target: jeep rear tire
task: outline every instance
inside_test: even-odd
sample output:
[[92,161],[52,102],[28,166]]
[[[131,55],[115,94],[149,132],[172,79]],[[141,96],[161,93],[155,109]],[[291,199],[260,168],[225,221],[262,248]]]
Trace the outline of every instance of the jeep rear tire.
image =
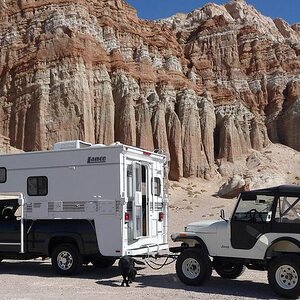
[[177,259],[176,264],[176,271],[177,275],[182,282],[188,285],[201,285],[210,278],[212,271],[212,266],[210,258],[200,249],[187,249],[182,252]]
[[296,255],[283,255],[275,259],[271,264],[268,270],[268,278],[269,284],[275,293],[282,297],[289,298],[297,298],[300,294],[300,258]]
[[82,258],[76,246],[75,246],[71,244],[61,244],[63,245],[58,245],[54,250],[51,257],[52,265],[56,273],[62,275],[72,275],[76,274],[81,270],[82,264]]
[[246,268],[243,264],[239,263],[234,263],[226,261],[227,260],[214,259],[213,262],[213,267],[217,274],[223,278],[228,279],[234,279],[238,277],[243,274]]

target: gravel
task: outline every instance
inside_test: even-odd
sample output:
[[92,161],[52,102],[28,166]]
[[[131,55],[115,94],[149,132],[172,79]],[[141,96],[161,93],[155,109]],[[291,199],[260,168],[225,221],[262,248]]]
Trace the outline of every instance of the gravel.
[[[204,285],[195,287],[185,285],[179,281],[175,273],[175,265],[174,263],[157,271],[153,270],[149,267],[142,267],[138,266],[138,274],[135,282],[129,287],[121,287],[121,277],[116,263],[112,268],[102,270],[96,269],[92,265],[84,266],[81,274],[73,277],[61,277],[54,274],[49,260],[44,261],[40,260],[21,261],[3,260],[0,265],[1,271],[0,279],[1,285],[1,294],[0,299],[70,299],[74,300],[79,299],[153,299],[165,299],[252,299],[256,298],[263,299],[270,299],[275,297],[267,283],[266,272],[247,270],[238,280],[226,280],[221,278],[213,272],[211,279]],[[155,262],[164,262],[160,259]]]

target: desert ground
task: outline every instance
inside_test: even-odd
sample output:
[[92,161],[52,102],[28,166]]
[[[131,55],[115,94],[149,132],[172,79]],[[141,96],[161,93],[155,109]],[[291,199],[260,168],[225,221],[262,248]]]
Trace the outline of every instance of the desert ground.
[[[129,287],[121,287],[121,276],[116,262],[111,269],[101,270],[96,269],[91,265],[85,266],[82,273],[73,277],[61,277],[54,274],[49,260],[44,261],[40,260],[21,261],[3,260],[0,265],[1,299],[70,299],[74,300],[79,299],[152,299],[247,299],[277,299],[268,285],[266,272],[248,270],[239,278],[235,280],[226,280],[221,278],[214,271],[211,279],[205,285],[197,287],[186,286],[178,280],[175,271],[175,262],[158,270],[154,270],[147,266],[138,267],[138,274],[135,282]],[[169,233],[183,230],[185,224],[193,221],[209,219],[219,219],[220,209],[224,209],[226,217],[230,217],[236,199],[224,199],[217,196],[218,188],[227,178],[216,177],[210,180],[196,179],[184,179],[179,182],[169,182]],[[262,163],[256,162],[250,172],[260,174],[280,174],[275,178],[282,178],[282,183],[299,183],[299,170],[300,162],[299,153],[280,146],[273,146],[266,149],[259,159]],[[272,185],[272,181],[266,182],[266,177],[262,176],[263,180],[261,184]],[[155,263],[163,263],[162,258]],[[170,246],[174,245],[170,240]],[[269,163],[264,163],[265,159]],[[255,184],[259,184],[256,179]]]
[[[3,260],[0,265],[1,299],[17,299],[21,300],[42,299],[113,299],[166,299],[235,299],[240,298],[249,299],[254,298],[269,299],[275,297],[268,285],[265,272],[246,271],[238,280],[224,280],[214,273],[211,279],[204,286],[198,287],[186,286],[178,280],[175,271],[175,262],[156,271],[147,266],[138,268],[138,275],[135,282],[129,287],[121,287],[121,278],[117,263],[110,269],[98,270],[91,265],[84,267],[82,273],[73,277],[61,277],[54,274],[49,260],[44,261],[38,260],[21,261]],[[183,230],[183,226],[188,222],[203,219],[218,219],[220,209],[224,208],[228,217],[235,199],[224,199],[211,196],[211,191],[215,189],[215,185],[207,182],[185,180],[179,183],[173,181],[170,185],[169,232]],[[162,263],[165,259],[159,259],[155,263]]]
[[[187,286],[180,282],[175,273],[175,262],[158,270],[153,270],[147,266],[138,266],[138,274],[135,282],[129,287],[121,287],[121,276],[116,262],[111,269],[97,270],[91,265],[85,266],[81,274],[71,277],[60,277],[54,274],[49,260],[45,261],[38,260],[21,261],[4,260],[0,265],[1,299],[16,299],[20,300],[43,299],[70,299],[74,300],[93,299],[149,299],[153,300],[158,299],[241,299],[249,299],[253,298],[270,299],[275,297],[268,285],[265,272],[246,271],[238,280],[224,280],[214,273],[211,279],[204,286],[198,287]],[[202,219],[218,218],[220,209],[225,208],[229,212],[235,200],[226,200],[210,196],[213,200],[209,203],[201,198],[190,198],[188,193],[192,187],[197,191],[194,183],[185,182],[180,184],[173,183],[170,202],[169,217],[169,233],[181,230],[186,222]],[[183,201],[174,200],[177,196],[172,199],[172,193],[183,196]],[[165,259],[158,259],[155,263],[162,263]],[[209,195],[209,192],[202,192],[202,196]]]

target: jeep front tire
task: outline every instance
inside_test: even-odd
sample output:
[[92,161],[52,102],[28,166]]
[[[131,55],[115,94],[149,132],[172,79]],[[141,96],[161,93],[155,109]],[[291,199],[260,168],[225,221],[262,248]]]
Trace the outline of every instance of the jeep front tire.
[[274,259],[270,266],[268,270],[268,280],[270,285],[276,294],[283,297],[288,298],[297,298],[300,294],[300,258],[296,255],[283,255]]
[[188,285],[201,285],[210,278],[212,271],[212,266],[211,261],[207,255],[200,249],[187,249],[182,252],[177,259],[176,264],[176,271],[177,275],[182,282]]

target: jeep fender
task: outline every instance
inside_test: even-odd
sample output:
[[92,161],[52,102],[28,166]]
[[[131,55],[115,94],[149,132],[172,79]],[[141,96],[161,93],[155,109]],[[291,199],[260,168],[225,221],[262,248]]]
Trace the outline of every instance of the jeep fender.
[[[209,255],[209,252],[205,243],[201,238],[194,233],[192,232],[182,232],[178,233],[175,233],[171,235],[172,240],[175,242],[180,242],[180,241],[189,245],[191,245],[191,247],[194,247],[199,248],[203,250],[205,254]],[[181,252],[188,248],[189,247],[181,246],[183,247],[174,247],[175,250],[175,248],[179,251],[176,252]],[[172,251],[171,248],[170,251]]]
[[282,237],[273,241],[269,247],[267,249],[265,253],[265,259],[271,258],[275,255],[271,255],[275,252],[278,252],[283,253],[281,252],[294,253],[300,253],[300,243],[298,240],[291,237]]

